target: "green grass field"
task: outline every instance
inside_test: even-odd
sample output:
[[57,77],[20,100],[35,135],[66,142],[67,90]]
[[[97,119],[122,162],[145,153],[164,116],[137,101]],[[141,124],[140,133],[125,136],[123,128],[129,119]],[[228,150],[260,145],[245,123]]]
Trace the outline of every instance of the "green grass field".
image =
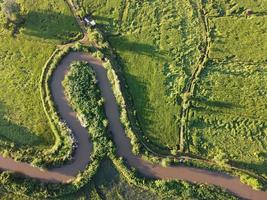
[[227,16],[231,15],[235,16],[239,15],[243,15],[246,10],[249,9],[253,11],[255,13],[259,15],[263,15],[267,13],[266,12],[267,2],[264,0],[233,0],[227,1],[217,0],[213,0],[211,4],[209,1],[202,1],[206,3],[206,8],[208,12],[209,16]]
[[[209,18],[211,29],[211,42],[209,56],[209,60],[197,83],[195,94],[192,100],[191,117],[189,122],[190,126],[190,138],[191,153],[199,155],[211,159],[219,152],[225,153],[229,162],[235,166],[253,171],[266,177],[267,159],[267,126],[266,122],[267,116],[267,86],[266,55],[267,51],[266,16],[262,15],[256,16],[256,12],[262,12],[267,9],[267,4],[262,1],[258,1],[254,3],[240,2],[236,6],[245,7],[242,9],[252,9],[255,13],[247,17],[244,16],[243,12],[238,13],[234,12],[231,16],[227,16],[227,13],[222,13],[218,16]],[[213,7],[209,3],[206,7]],[[225,6],[231,7],[229,3]]]
[[108,3],[103,3],[106,1],[95,1],[85,0],[83,4],[87,10],[92,11],[98,23],[102,25],[102,30],[104,30],[108,39],[118,54],[121,59],[121,69],[128,85],[128,89],[133,99],[134,107],[137,114],[138,121],[144,134],[144,139],[150,146],[158,151],[175,148],[179,142],[180,110],[181,97],[180,96],[189,76],[190,76],[200,54],[199,49],[203,35],[203,29],[196,9],[199,5],[197,3],[185,1],[147,1],[143,2],[137,1],[108,1]]
[[10,31],[0,27],[0,119],[0,134],[1,140],[11,141],[18,145],[46,145],[54,142],[41,102],[39,87],[40,77],[43,67],[46,61],[50,56],[57,45],[62,43],[70,39],[79,33],[79,28],[67,5],[64,1],[55,1],[51,0],[45,1],[26,1],[20,0],[21,8],[25,19],[25,23],[20,28],[14,37],[12,37]]
[[226,153],[229,160],[238,166],[244,168],[248,168],[259,173],[266,175],[266,169],[267,165],[266,160],[267,150],[266,152],[267,142],[267,127],[266,120],[267,116],[266,107],[266,92],[267,88],[266,81],[266,65],[250,65],[242,64],[243,70],[239,68],[240,64],[219,64],[215,62],[208,65],[198,85],[196,95],[193,100],[192,112],[192,116],[190,122],[190,130],[192,138],[191,152],[210,158],[213,158],[216,154],[220,150]]
[[[223,151],[232,164],[239,167],[252,170],[260,174],[266,175],[266,102],[266,54],[267,48],[265,14],[267,6],[266,1],[249,1],[233,0],[228,2],[224,1],[202,2],[208,20],[210,31],[208,35],[210,44],[208,54],[208,62],[204,65],[204,70],[196,81],[196,90],[191,100],[190,114],[188,122],[189,146],[191,153],[212,159],[216,153]],[[100,25],[111,45],[117,52],[121,59],[121,67],[128,86],[128,90],[132,96],[138,119],[147,142],[154,150],[159,151],[167,147],[171,149],[179,144],[179,136],[181,101],[181,94],[201,54],[205,33],[199,12],[201,8],[200,1],[181,2],[171,1],[163,5],[162,1],[145,2],[133,1],[109,1],[105,5],[102,0],[96,1],[84,0],[83,5],[87,11],[91,11]],[[246,10],[252,10],[252,16],[246,16]]]
[[266,54],[262,53],[267,51],[267,31],[266,33],[267,25],[267,16],[254,16],[249,18],[241,17],[223,17],[211,19],[211,25],[213,29],[213,34],[212,36],[214,41],[212,43],[210,52],[209,57],[216,60],[230,59],[235,61],[244,62],[262,62],[267,61]]

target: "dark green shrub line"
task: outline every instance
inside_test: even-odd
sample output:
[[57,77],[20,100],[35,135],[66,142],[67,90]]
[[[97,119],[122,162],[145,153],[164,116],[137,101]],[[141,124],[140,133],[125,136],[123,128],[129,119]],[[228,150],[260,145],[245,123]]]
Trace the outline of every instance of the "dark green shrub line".
[[205,67],[205,63],[207,62],[210,46],[209,32],[210,32],[209,28],[209,24],[208,20],[206,16],[206,12],[202,4],[202,0],[198,3],[200,4],[200,8],[198,8],[198,12],[200,17],[203,24],[203,30],[205,37],[204,46],[198,61],[195,69],[187,84],[184,89],[184,93],[182,95],[182,99],[183,99],[182,103],[181,120],[180,138],[179,151],[182,153],[186,151],[190,151],[188,135],[189,133],[187,129],[189,111],[190,107],[190,97],[194,95],[195,88],[197,80]]

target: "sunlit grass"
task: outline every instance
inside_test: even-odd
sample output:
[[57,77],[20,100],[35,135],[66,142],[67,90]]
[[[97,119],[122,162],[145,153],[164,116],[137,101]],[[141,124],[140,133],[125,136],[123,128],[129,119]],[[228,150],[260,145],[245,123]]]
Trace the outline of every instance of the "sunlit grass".
[[[46,61],[50,56],[57,45],[65,41],[75,34],[79,33],[79,29],[75,21],[66,4],[62,1],[52,1],[20,1],[22,8],[25,22],[20,28],[18,33],[13,38],[9,31],[1,27],[0,32],[0,103],[1,107],[0,116],[0,136],[19,144],[31,143],[40,144],[52,143],[53,139],[52,134],[42,107],[39,88],[40,75],[43,67]],[[68,32],[73,34],[69,36]]]

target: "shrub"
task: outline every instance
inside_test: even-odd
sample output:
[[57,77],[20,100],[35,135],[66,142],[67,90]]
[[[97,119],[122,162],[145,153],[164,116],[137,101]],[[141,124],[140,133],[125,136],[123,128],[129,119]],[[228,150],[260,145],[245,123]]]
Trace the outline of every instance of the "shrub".
[[162,158],[161,165],[164,167],[166,167],[171,165],[172,161],[172,159],[168,157],[163,159]]
[[257,179],[246,174],[242,174],[240,177],[240,181],[243,183],[248,185],[252,187],[253,189],[258,190],[262,189],[263,186],[262,185]]

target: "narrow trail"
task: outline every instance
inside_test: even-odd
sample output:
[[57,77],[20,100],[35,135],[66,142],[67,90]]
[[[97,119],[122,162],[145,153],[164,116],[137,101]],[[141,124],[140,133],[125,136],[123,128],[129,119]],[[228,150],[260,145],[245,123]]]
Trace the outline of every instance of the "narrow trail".
[[262,191],[256,191],[245,185],[240,182],[239,178],[220,173],[213,172],[206,170],[181,166],[177,167],[163,167],[159,165],[155,165],[142,159],[141,156],[135,156],[132,152],[132,147],[129,139],[126,135],[120,121],[120,115],[118,106],[109,81],[107,76],[107,72],[100,61],[94,58],[89,53],[73,52],[65,56],[53,74],[52,81],[50,86],[54,101],[58,108],[58,111],[62,119],[65,120],[68,125],[72,130],[78,142],[79,146],[74,156],[74,161],[70,164],[50,170],[42,170],[25,163],[17,162],[11,159],[0,157],[0,169],[14,171],[21,174],[47,182],[61,182],[65,183],[71,181],[80,171],[84,170],[86,166],[90,161],[90,154],[92,150],[92,145],[88,137],[87,130],[82,127],[76,116],[66,99],[63,89],[62,82],[72,61],[85,61],[91,64],[94,71],[95,71],[101,93],[105,101],[105,111],[110,125],[110,129],[113,135],[113,139],[117,148],[117,152],[118,156],[124,157],[128,164],[136,169],[144,175],[152,178],[169,179],[177,179],[192,182],[212,184],[221,187],[238,196],[246,199],[261,200],[267,200],[267,193]]
[[[201,9],[199,10],[199,14],[201,18],[204,27],[205,41],[204,49],[202,50],[203,52],[198,61],[196,67],[193,72],[185,88],[184,94],[192,95],[194,94],[195,84],[196,79],[199,77],[205,66],[205,60],[207,59],[209,52],[209,44],[210,46],[208,34],[209,32],[209,23],[204,9],[202,3],[201,5]],[[182,105],[184,105],[188,104],[188,106],[183,106],[181,113],[181,119],[180,136],[179,151],[183,153],[186,150],[190,152],[188,141],[187,126],[188,117],[189,113],[190,106],[189,104],[190,102],[189,97],[185,99],[183,99]],[[184,143],[186,139],[186,147],[187,149],[185,149],[185,145]]]

